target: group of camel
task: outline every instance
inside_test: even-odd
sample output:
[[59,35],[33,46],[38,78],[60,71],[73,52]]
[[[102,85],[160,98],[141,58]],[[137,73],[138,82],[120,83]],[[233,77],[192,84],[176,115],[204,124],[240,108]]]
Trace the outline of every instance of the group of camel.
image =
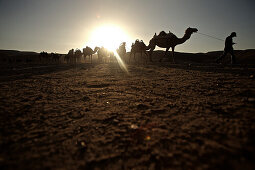
[[42,63],[48,63],[50,62],[59,63],[61,55],[57,53],[50,53],[50,54],[46,52],[45,53],[44,51],[40,53],[39,57],[39,61]]
[[[145,54],[145,55],[152,63],[152,55],[153,51],[156,47],[157,46],[161,48],[165,48],[166,49],[164,55],[159,61],[161,62],[161,61],[166,55],[170,48],[172,48],[172,54],[173,62],[175,62],[174,59],[174,50],[176,45],[182,44],[188,40],[191,36],[194,33],[198,31],[196,28],[189,28],[191,27],[187,28],[183,37],[179,38],[171,32],[167,33],[163,31],[161,31],[157,36],[155,32],[155,34],[151,40],[150,39],[149,44],[147,47],[145,44],[141,39],[141,41],[137,40],[132,44],[130,53],[129,57],[129,61],[127,61],[126,57],[126,50],[125,46],[126,44],[125,42],[121,43],[119,47],[116,51],[121,59],[131,63],[132,54],[134,56],[132,60],[135,60],[136,53]],[[68,55],[67,53],[64,57],[64,61],[68,63],[74,63],[81,62],[82,57],[83,55],[84,61],[88,55],[89,62],[92,63],[92,58],[93,54],[97,53],[99,62],[116,61],[117,61],[115,56],[113,52],[110,51],[103,47],[95,47],[94,50],[86,45],[86,48],[83,48],[82,51],[79,49],[74,50],[74,49],[69,50]],[[52,59],[55,58],[55,60],[59,60],[59,56],[58,55],[50,54],[52,55]],[[43,58],[47,58],[47,54],[43,52],[42,51],[41,55]],[[147,62],[147,59],[144,60]]]
[[80,49],[76,49],[74,52],[74,49],[69,50],[68,54],[64,56],[64,61],[66,61],[68,63],[74,63],[81,62],[82,55],[84,57],[84,61],[88,55],[90,64],[91,62],[92,64],[92,58],[93,54],[97,53],[98,57],[98,61],[101,62],[107,62],[108,60],[111,61],[114,59],[114,53],[110,51],[103,47],[95,47],[94,50],[91,48],[87,46],[85,47],[87,48],[83,48],[82,51]]

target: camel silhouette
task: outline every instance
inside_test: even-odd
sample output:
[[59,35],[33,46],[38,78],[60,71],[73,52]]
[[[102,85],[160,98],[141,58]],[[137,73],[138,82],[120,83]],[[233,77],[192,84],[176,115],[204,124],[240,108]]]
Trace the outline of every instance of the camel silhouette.
[[117,59],[113,51],[110,51],[109,54],[109,62],[117,62]]
[[76,62],[81,63],[81,61],[82,53],[80,49],[76,49],[74,53],[75,64],[76,63],[78,63]]
[[69,50],[68,55],[67,53],[64,57],[64,61],[66,61],[66,63],[71,63],[72,59],[74,56],[74,49],[70,49],[72,50]]
[[39,58],[40,62],[47,63],[50,61],[50,54],[48,54],[48,53],[44,51],[40,53]]
[[[140,53],[142,57],[143,52],[148,58],[148,55],[146,51],[147,46],[146,46],[142,40],[140,42],[138,39],[135,41],[136,42],[132,44],[131,49],[129,61],[130,62],[132,54],[134,55],[134,59],[135,61],[135,57],[136,53]],[[146,58],[145,61],[147,62]]]
[[90,61],[92,64],[92,55],[96,53],[99,49],[99,47],[95,47],[93,51],[90,47],[86,46],[86,48],[83,48],[83,55],[85,60],[86,56],[89,56]]
[[100,47],[102,48],[99,48],[97,54],[98,52],[98,58],[99,62],[103,62],[104,63],[108,62],[110,58],[111,52],[104,47]]
[[52,62],[57,63],[61,62],[60,61],[60,59],[61,55],[57,53],[51,53],[51,56]]
[[119,47],[119,48],[116,49],[116,51],[122,60],[123,62],[125,60],[126,52],[126,42],[122,42]]
[[155,34],[152,39],[151,39],[147,48],[147,50],[151,50],[149,52],[150,61],[152,61],[151,57],[152,55],[152,53],[156,46],[163,48],[167,48],[166,49],[164,56],[159,60],[161,62],[162,60],[166,55],[169,49],[172,48],[172,53],[173,63],[175,63],[174,58],[174,50],[176,45],[182,44],[188,40],[191,36],[194,33],[198,31],[198,29],[188,27],[190,28],[187,28],[183,37],[182,38],[178,38],[177,36],[170,32],[168,33],[163,32],[165,31],[161,31],[159,35],[156,35],[156,32]]

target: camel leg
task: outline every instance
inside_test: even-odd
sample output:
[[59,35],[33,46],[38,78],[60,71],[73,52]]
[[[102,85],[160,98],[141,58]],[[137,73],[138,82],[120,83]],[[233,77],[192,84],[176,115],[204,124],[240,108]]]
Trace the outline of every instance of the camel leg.
[[130,63],[132,55],[132,53],[130,53],[129,62]]
[[175,63],[174,58],[174,47],[172,47],[172,53],[173,63]]
[[163,61],[162,60],[166,55],[170,47],[168,49],[167,47],[163,57],[160,58],[159,62]]
[[154,62],[152,60],[152,53],[155,48],[155,46],[151,47],[151,48],[149,52],[149,56],[150,62]]
[[143,61],[143,55],[141,54],[143,54],[142,50],[140,54],[141,57],[141,61]]
[[148,53],[147,55],[147,51],[144,51],[145,55],[146,55],[145,60],[146,65],[147,63],[147,58],[149,58]]
[[149,58],[150,62],[154,62],[152,60],[152,54],[153,50],[150,50],[149,53]]

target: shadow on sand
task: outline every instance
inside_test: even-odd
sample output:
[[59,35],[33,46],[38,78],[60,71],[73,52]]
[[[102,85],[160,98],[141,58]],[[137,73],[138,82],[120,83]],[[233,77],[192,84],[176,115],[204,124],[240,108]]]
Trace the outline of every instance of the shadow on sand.
[[71,69],[73,69],[76,71],[78,71],[82,69],[89,69],[94,67],[96,65],[94,64],[82,63],[84,64],[68,65],[64,65],[66,64],[60,65],[56,65],[38,66],[25,67],[2,69],[0,69],[0,82],[4,82],[8,81],[19,80],[29,78],[33,76],[46,74],[63,71]]
[[[179,64],[175,64],[167,62],[163,62],[165,63],[161,63],[149,64],[151,65],[156,65],[154,66],[169,68],[169,69],[174,68],[188,70],[192,70],[204,72],[221,73],[225,73],[243,75],[254,75],[255,73],[255,65],[253,64],[247,65],[249,64],[238,64],[234,65],[228,64],[215,64],[213,63],[209,64],[191,63]],[[150,67],[149,65],[147,66]]]

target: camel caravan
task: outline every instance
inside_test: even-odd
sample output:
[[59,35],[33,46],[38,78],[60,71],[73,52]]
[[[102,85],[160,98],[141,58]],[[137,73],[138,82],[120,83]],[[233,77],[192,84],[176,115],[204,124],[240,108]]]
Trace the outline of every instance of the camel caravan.
[[42,51],[39,55],[39,62],[42,63],[59,63],[60,61],[60,59],[61,55],[57,53],[52,53],[48,54],[48,53],[43,51],[43,53]]
[[[131,49],[129,53],[129,58],[126,49],[126,43],[124,42],[120,44],[116,51],[120,59],[127,63],[138,62],[136,58],[136,53],[140,54],[141,59],[146,63],[149,61],[152,62],[152,54],[156,46],[162,48],[166,49],[163,58],[162,56],[159,60],[160,63],[165,56],[171,47],[172,49],[172,57],[173,63],[175,62],[174,57],[174,50],[176,46],[185,42],[190,38],[192,34],[198,31],[196,28],[191,28],[187,28],[183,37],[179,38],[171,32],[167,33],[162,31],[157,35],[156,33],[149,42],[148,46],[141,40],[137,40],[131,45]],[[114,52],[110,51],[103,47],[96,47],[93,49],[87,46],[81,50],[79,49],[74,50],[74,49],[69,50],[67,54],[62,57],[60,54],[54,53],[49,54],[45,52],[41,52],[39,58],[42,63],[60,63],[61,59],[62,58],[62,62],[69,64],[74,64],[84,62],[92,63],[92,57],[97,53],[97,62],[100,63],[118,62]]]
[[82,49],[84,50],[76,49],[74,52],[74,49],[69,50],[68,55],[67,53],[64,57],[64,62],[69,63],[67,64],[72,64],[81,63],[83,58],[84,62],[87,60],[87,56],[88,58],[88,62],[91,63],[92,63],[92,56],[97,53],[98,58],[98,62],[102,63],[113,62],[115,57],[113,52],[110,51],[103,47],[95,47],[94,50],[91,48],[87,46],[85,46],[87,47]]

